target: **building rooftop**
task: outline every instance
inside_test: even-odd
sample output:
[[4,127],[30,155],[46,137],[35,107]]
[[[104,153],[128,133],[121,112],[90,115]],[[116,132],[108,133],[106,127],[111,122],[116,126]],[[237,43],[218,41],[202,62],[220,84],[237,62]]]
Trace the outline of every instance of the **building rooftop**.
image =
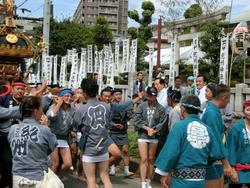
[[250,21],[250,9],[247,10],[234,17],[233,16],[230,22],[231,23],[239,23],[241,21]]

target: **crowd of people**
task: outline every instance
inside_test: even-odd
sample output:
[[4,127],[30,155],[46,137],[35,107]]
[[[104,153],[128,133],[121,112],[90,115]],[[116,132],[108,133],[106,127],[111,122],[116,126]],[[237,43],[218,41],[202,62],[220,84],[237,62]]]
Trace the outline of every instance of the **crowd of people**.
[[47,86],[45,81],[41,86],[30,87],[21,81],[14,81],[10,87],[1,85],[0,106],[0,188],[40,188],[43,183],[45,174],[50,169],[62,179],[69,168],[74,175],[86,180],[88,188],[98,188],[97,178],[100,178],[105,188],[112,188],[110,177],[116,175],[117,165],[122,159],[124,176],[128,178],[135,176],[128,166],[130,161],[128,131],[129,126],[138,133],[138,146],[140,162],[139,166],[141,183],[141,188],[152,188],[151,181],[155,173],[161,175],[161,185],[165,188],[223,188],[225,181],[229,183],[229,188],[240,188],[244,185],[250,187],[250,126],[250,101],[246,101],[242,104],[244,116],[241,120],[232,123],[232,111],[230,107],[230,88],[224,84],[209,83],[205,76],[200,75],[196,78],[188,76],[185,85],[180,77],[176,77],[174,86],[169,86],[165,79],[157,77],[152,85],[147,87],[143,79],[143,72],[138,72],[136,81],[133,88],[133,96],[124,101],[123,89],[106,86],[98,93],[99,88],[95,79],[83,79],[79,88],[61,88],[57,85]]

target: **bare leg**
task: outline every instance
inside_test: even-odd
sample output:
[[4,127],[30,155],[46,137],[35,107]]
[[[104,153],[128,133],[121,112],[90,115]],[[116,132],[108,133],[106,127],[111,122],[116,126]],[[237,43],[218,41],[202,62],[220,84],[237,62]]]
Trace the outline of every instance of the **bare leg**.
[[108,152],[112,155],[109,159],[109,166],[113,165],[114,162],[120,158],[121,158],[121,154],[122,155],[120,150],[117,145],[113,143],[114,144],[111,144],[108,148]]
[[224,185],[222,185],[223,179],[223,178],[222,176],[221,178],[212,180],[206,180],[205,183],[205,188],[223,188]]
[[147,179],[151,180],[153,178],[154,172],[154,166],[155,154],[157,149],[157,145],[159,144],[149,144],[148,155],[148,162],[147,175]]
[[96,178],[95,174],[96,168],[96,164],[94,163],[89,163],[83,162],[83,167],[87,180],[88,188],[96,188]]
[[68,148],[59,148],[59,151],[63,161],[63,163],[61,167],[61,172],[62,174],[68,169],[72,166],[72,162],[70,149]]
[[50,167],[53,172],[56,173],[58,172],[59,162],[59,152],[57,147],[50,155],[51,160],[51,164],[52,163]]
[[100,177],[103,183],[105,188],[112,188],[112,184],[110,180],[108,170],[109,166],[109,162],[108,161],[104,161],[99,163],[98,162],[98,166]]
[[130,159],[128,149],[129,151],[129,146],[130,145],[126,144],[122,146],[122,150],[124,165],[124,172],[126,177],[129,177],[134,175],[134,173],[129,171],[129,161]]
[[145,142],[138,142],[139,151],[140,157],[140,170],[141,182],[145,182],[146,177],[147,173],[148,157],[148,144]]

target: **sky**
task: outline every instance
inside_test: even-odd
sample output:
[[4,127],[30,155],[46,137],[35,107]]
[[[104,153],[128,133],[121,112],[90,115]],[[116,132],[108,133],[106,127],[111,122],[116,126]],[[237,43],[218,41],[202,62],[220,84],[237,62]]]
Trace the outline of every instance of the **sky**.
[[[64,18],[72,17],[75,11],[80,0],[52,0],[52,1],[54,5],[54,15],[56,19],[61,20]],[[42,17],[43,15],[43,6],[44,0],[15,0],[16,5],[18,6],[25,2],[21,7],[22,8],[26,8],[32,11],[30,12],[32,13],[27,13],[23,14],[20,10],[17,11],[18,15],[22,16],[37,17]],[[250,5],[249,0],[232,0],[233,2],[232,17],[234,17],[238,15],[242,12],[248,10],[250,10]],[[145,0],[129,0],[129,10],[137,10],[141,13],[141,3]],[[159,0],[150,0],[155,3],[156,7],[156,10],[160,8],[158,4]],[[231,0],[224,0],[223,4],[228,5],[230,6],[231,2]],[[160,15],[155,14],[153,18],[153,22],[156,23],[157,17]],[[129,20],[129,26],[133,26],[136,25],[132,20]]]

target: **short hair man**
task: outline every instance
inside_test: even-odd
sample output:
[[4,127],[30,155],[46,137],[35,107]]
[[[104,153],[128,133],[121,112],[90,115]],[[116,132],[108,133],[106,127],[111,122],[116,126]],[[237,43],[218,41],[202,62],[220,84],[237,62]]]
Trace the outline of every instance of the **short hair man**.
[[144,81],[143,80],[143,73],[139,71],[138,73],[137,71],[136,80],[133,87],[133,95],[138,94],[140,92],[145,92],[146,85]]
[[225,135],[225,127],[222,119],[222,115],[220,111],[220,109],[225,108],[228,103],[229,103],[230,97],[230,88],[227,86],[223,84],[219,84],[215,86],[215,87],[212,100],[208,101],[208,105],[202,117],[202,121],[210,127],[214,135],[215,140],[217,144],[216,145],[217,150],[219,151],[222,158],[220,161],[217,161],[207,168],[206,177],[206,188],[212,187],[216,187],[220,188],[223,187],[223,164],[224,166],[224,171],[226,176],[230,175],[231,171],[231,167],[227,159],[226,158],[226,150],[224,145],[223,142]]
[[208,82],[207,81],[206,77],[203,75],[198,75],[196,79],[196,85],[198,92],[198,96],[200,100],[202,106],[203,104],[203,103],[207,101],[207,100],[205,96],[206,86]]
[[173,177],[171,183],[171,188],[178,188],[182,187],[189,188],[200,187],[204,187],[205,181],[205,177],[206,169],[209,159],[215,160],[220,158],[218,150],[216,148],[216,143],[213,139],[213,134],[210,128],[208,128],[205,124],[201,122],[199,118],[200,104],[198,97],[193,95],[194,96],[189,96],[183,97],[180,103],[181,105],[181,112],[185,120],[177,121],[168,135],[167,141],[157,159],[155,164],[157,168],[156,167],[156,172],[162,176],[161,181],[162,186],[165,188],[169,186],[172,173]]
[[161,78],[157,78],[156,80],[155,78],[154,85],[154,86],[157,90],[157,100],[166,110],[167,111],[168,111],[167,96],[167,90],[165,86],[165,80]]

